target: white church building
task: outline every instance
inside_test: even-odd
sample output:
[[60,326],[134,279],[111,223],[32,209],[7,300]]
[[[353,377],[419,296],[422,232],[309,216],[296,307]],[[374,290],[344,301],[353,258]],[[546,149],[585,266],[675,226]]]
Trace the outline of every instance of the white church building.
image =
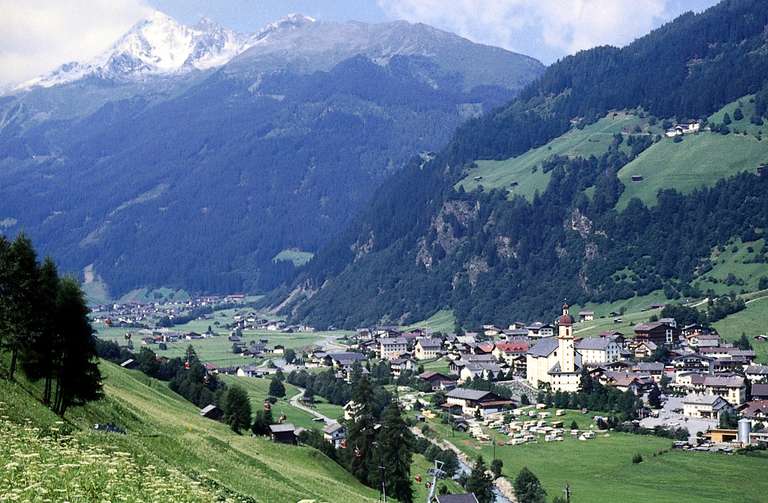
[[569,306],[566,304],[558,321],[558,334],[556,338],[546,338],[539,341],[526,353],[527,373],[527,380],[535,388],[547,383],[552,391],[560,391],[575,392],[579,389],[582,366],[582,356],[575,348],[573,329],[573,320],[569,312]]

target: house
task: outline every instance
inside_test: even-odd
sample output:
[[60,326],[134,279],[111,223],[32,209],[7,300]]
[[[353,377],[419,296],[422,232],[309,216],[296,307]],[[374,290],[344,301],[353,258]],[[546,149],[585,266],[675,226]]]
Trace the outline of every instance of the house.
[[768,366],[764,365],[749,365],[745,370],[745,375],[748,380],[752,383],[768,383]]
[[768,424],[768,400],[754,400],[744,404],[739,410],[740,416],[743,418],[747,419],[751,422],[753,427],[760,422],[764,425]]
[[703,386],[704,390],[704,394],[718,395],[727,400],[729,404],[737,407],[743,404],[746,400],[746,393],[745,378],[740,376],[705,376]]
[[275,345],[273,351],[274,354],[277,355],[284,355],[285,351],[285,347],[282,345]]
[[417,366],[412,358],[408,357],[403,358],[396,358],[390,360],[390,368],[392,375],[396,378],[400,376],[403,371],[412,371],[417,368]]
[[630,372],[610,371],[606,371],[599,379],[600,383],[604,385],[613,387],[623,392],[630,391],[636,395],[642,395],[646,390],[650,390],[655,384],[652,377],[646,374]]
[[650,341],[634,339],[628,343],[631,353],[635,359],[646,359],[651,357],[655,352],[658,347],[656,343]]
[[692,348],[719,347],[721,342],[720,336],[716,334],[698,333],[693,333],[693,334],[686,336],[686,341],[688,345]]
[[463,383],[479,377],[485,380],[495,380],[504,375],[504,370],[495,362],[467,362],[460,371],[459,376],[459,383]]
[[650,375],[656,383],[660,383],[662,378],[664,374],[665,366],[662,362],[640,362],[633,365],[632,371],[642,374]]
[[415,346],[414,355],[417,360],[424,360],[437,358],[441,354],[442,346],[442,340],[437,338],[422,338],[417,340]]
[[751,389],[751,400],[768,400],[768,384],[764,384],[752,384]]
[[323,438],[337,449],[342,447],[346,439],[346,430],[345,426],[336,422],[334,422],[327,425],[323,428]]
[[609,337],[591,337],[576,340],[575,348],[582,356],[582,363],[586,365],[610,363],[621,359],[621,346],[615,342],[615,340]]
[[240,377],[257,377],[259,368],[255,365],[247,365],[249,366],[239,367],[236,372],[236,375]]
[[580,322],[584,322],[593,321],[595,316],[595,315],[594,311],[580,311],[578,314],[579,320]]
[[465,493],[463,494],[451,494],[437,495],[434,499],[434,503],[478,503],[478,501],[474,494],[475,493]]
[[569,307],[566,303],[563,307],[562,314],[558,320],[558,338],[550,337],[541,339],[526,353],[526,379],[533,386],[549,385],[551,391],[560,391],[577,392],[580,384],[580,376],[582,365],[582,356],[575,347],[572,324],[573,320],[569,313]]
[[539,338],[554,337],[554,326],[540,322],[535,322],[530,325],[526,327],[528,331],[528,336],[532,338]]
[[269,426],[271,438],[273,442],[293,444],[296,444],[296,430],[294,425],[289,423],[282,424],[273,424]]
[[725,412],[731,412],[733,409],[729,403],[720,396],[707,394],[708,395],[690,394],[683,399],[683,412],[684,416],[693,418],[710,419],[719,420],[721,414]]
[[498,412],[506,408],[513,406],[514,402],[503,398],[490,391],[475,390],[463,388],[456,388],[446,393],[446,402],[441,406],[450,411],[457,411],[469,416],[474,416],[478,410],[481,415],[485,415]]
[[492,353],[499,361],[504,363],[511,368],[514,374],[518,376],[526,376],[526,354],[531,347],[526,336],[525,340],[519,341],[500,342],[496,344],[494,351]]
[[407,340],[403,337],[393,337],[391,338],[382,338],[379,342],[379,351],[381,359],[391,360],[400,357],[402,354],[407,352]]
[[699,132],[701,128],[701,124],[697,121],[693,122],[682,123],[677,125],[665,131],[665,136],[668,138],[673,138],[678,136],[682,136],[687,134],[691,134]]
[[674,358],[671,362],[674,368],[676,373],[685,372],[708,372],[713,359],[702,355],[692,354],[688,354]]
[[634,327],[635,337],[636,341],[643,341],[652,342],[657,345],[675,346],[679,344],[680,340],[680,331],[676,326],[675,320],[666,319],[655,322],[642,323],[638,324]]
[[429,383],[433,391],[435,391],[439,389],[443,389],[447,387],[453,387],[456,382],[456,377],[448,376],[438,372],[428,371],[418,375],[419,379]]
[[220,408],[212,404],[210,404],[200,410],[200,415],[203,417],[214,420],[220,420],[223,416],[223,412]]
[[366,356],[361,353],[353,352],[340,352],[338,353],[329,353],[324,357],[330,360],[330,364],[335,368],[344,368],[344,369],[352,367],[357,362],[362,362],[366,360]]

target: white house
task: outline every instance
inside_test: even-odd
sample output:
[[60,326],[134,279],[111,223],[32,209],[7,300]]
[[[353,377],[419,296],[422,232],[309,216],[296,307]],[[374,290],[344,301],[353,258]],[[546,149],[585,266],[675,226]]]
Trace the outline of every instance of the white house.
[[591,337],[582,339],[576,341],[575,347],[582,357],[582,363],[586,365],[610,363],[620,360],[621,356],[621,346],[615,342],[615,340],[609,337]]
[[384,338],[380,339],[380,355],[381,359],[386,359],[388,360],[395,359],[407,351],[407,340],[402,337],[395,337],[393,338]]
[[435,338],[421,338],[416,342],[414,355],[417,360],[424,360],[436,358],[441,355],[442,345],[442,340]]
[[720,414],[726,411],[731,411],[732,409],[728,402],[721,397],[716,395],[700,395],[692,394],[685,397],[683,401],[683,414],[687,417],[719,420]]
[[343,444],[346,439],[346,428],[341,424],[334,422],[327,425],[323,428],[323,436],[326,441],[332,443],[337,449],[343,446]]

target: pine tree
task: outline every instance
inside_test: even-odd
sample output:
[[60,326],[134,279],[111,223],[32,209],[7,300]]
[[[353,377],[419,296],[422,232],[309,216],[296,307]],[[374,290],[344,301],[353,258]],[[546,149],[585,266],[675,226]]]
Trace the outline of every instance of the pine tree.
[[490,467],[491,472],[493,473],[496,478],[500,477],[502,474],[503,465],[503,461],[499,459],[494,459],[491,464]]
[[273,378],[270,383],[269,390],[269,395],[280,398],[285,396],[286,392],[284,384],[277,378]]
[[353,392],[352,399],[354,410],[354,414],[348,425],[348,444],[351,451],[351,456],[349,462],[349,470],[358,480],[369,485],[375,482],[378,463],[374,459],[374,443],[376,439],[376,433],[375,429],[376,419],[373,409],[373,391],[367,376],[362,376]]
[[[381,468],[374,473],[380,476],[383,472],[387,496],[391,496],[401,503],[413,503],[413,490],[411,486],[410,473],[414,443],[414,438],[403,418],[396,402],[392,402],[386,409],[382,417],[382,426],[378,434],[374,458],[380,463]],[[382,483],[378,478],[374,481],[377,486]]]
[[487,473],[487,468],[482,456],[479,456],[476,461],[466,482],[465,489],[469,492],[474,493],[479,503],[490,503],[494,500],[493,487],[493,481],[492,476]]
[[526,466],[519,473],[514,483],[514,489],[516,498],[519,503],[546,503],[546,493],[539,480]]
[[29,334],[29,338],[22,354],[22,368],[29,379],[33,381],[44,379],[44,386],[42,400],[44,404],[50,404],[52,392],[52,383],[58,363],[58,358],[62,351],[63,341],[61,337],[57,337],[57,328],[54,318],[60,281],[56,267],[51,259],[47,258],[39,269],[39,287],[36,302],[35,310],[38,314],[39,318],[36,330]]
[[57,386],[53,410],[62,416],[70,405],[83,403],[101,398],[102,394],[101,376],[97,363],[97,355],[94,334],[88,318],[88,308],[78,282],[71,278],[66,278],[61,281],[58,292],[55,321],[57,329],[57,338],[60,338],[62,350],[55,373]]
[[231,386],[226,392],[224,403],[224,419],[234,432],[238,433],[242,430],[248,429],[251,425],[252,411],[249,397],[243,388],[239,386]]
[[39,287],[39,270],[36,254],[31,242],[25,235],[20,234],[9,248],[9,260],[8,279],[10,283],[6,299],[7,305],[4,341],[5,346],[11,353],[11,359],[9,373],[9,378],[13,379],[19,358],[41,318],[40,314],[35,312]]

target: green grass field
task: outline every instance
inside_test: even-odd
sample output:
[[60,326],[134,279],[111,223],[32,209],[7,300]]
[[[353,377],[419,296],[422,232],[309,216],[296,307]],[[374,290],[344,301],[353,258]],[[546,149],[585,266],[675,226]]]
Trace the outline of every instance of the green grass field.
[[[276,420],[282,415],[286,415],[286,421],[302,428],[322,429],[325,423],[312,420],[314,416],[305,411],[292,406],[288,400],[300,392],[296,387],[288,383],[284,383],[286,390],[286,396],[278,400],[272,407],[272,413]],[[220,376],[227,385],[238,385],[244,388],[249,396],[254,414],[261,408],[264,401],[267,397],[271,379],[230,376]],[[331,404],[316,395],[315,399],[317,403],[315,409],[320,413],[334,419],[343,418],[343,408],[338,405]]]
[[768,364],[768,342],[761,342],[754,339],[755,335],[768,335],[768,297],[761,297],[748,302],[746,309],[742,311],[729,316],[715,323],[714,326],[723,338],[729,341],[733,341],[741,337],[743,332],[748,336],[756,352],[757,361],[764,364]]
[[[725,501],[737,501],[743,503],[756,503],[764,501],[768,484],[762,475],[768,463],[768,456],[751,457],[669,451],[672,441],[656,437],[612,433],[599,435],[595,440],[579,441],[568,436],[561,442],[542,442],[513,446],[496,446],[496,456],[504,462],[503,473],[512,480],[523,466],[527,466],[540,478],[550,498],[561,494],[566,483],[572,487],[572,503],[647,503],[677,503],[681,502],[714,503]],[[465,433],[454,432],[437,421],[429,421],[430,426],[442,437],[451,441],[471,458],[482,455],[488,464],[493,457],[493,447],[488,443],[480,444]],[[571,417],[576,417],[582,429],[587,426],[583,416],[575,411],[564,418],[568,427]],[[639,464],[632,464],[633,454],[642,454],[644,461]]]
[[299,267],[304,265],[314,257],[314,253],[303,251],[296,249],[285,249],[278,253],[273,259],[274,262],[278,262],[287,261],[292,262],[295,267]]
[[[632,113],[622,112],[615,112],[582,129],[574,128],[563,135],[538,148],[529,151],[517,157],[500,161],[490,160],[477,160],[477,168],[470,170],[466,177],[455,184],[456,189],[462,184],[467,191],[475,190],[481,184],[485,189],[498,188],[507,188],[510,196],[520,194],[531,200],[536,191],[543,193],[547,186],[551,177],[550,173],[543,173],[540,167],[543,162],[555,155],[586,158],[592,155],[598,156],[607,151],[613,140],[613,135],[617,133],[628,134],[633,133],[637,125],[643,134],[656,134],[662,132],[658,126],[650,127],[647,121]],[[517,182],[517,187],[511,187],[512,182]],[[475,177],[483,177],[477,181]]]
[[[676,143],[671,139],[665,138],[648,148],[635,159],[620,170],[618,176],[626,188],[617,204],[617,209],[624,209],[632,198],[638,198],[650,207],[656,203],[657,191],[671,187],[682,193],[689,193],[698,188],[705,186],[713,186],[718,180],[745,171],[755,172],[760,163],[768,161],[768,139],[758,141],[755,137],[731,134],[726,136],[707,132],[686,136],[681,143]],[[641,182],[631,182],[632,175],[639,175],[644,178]]]
[[[343,469],[317,451],[308,448],[275,444],[266,439],[235,435],[223,424],[201,418],[196,407],[169,390],[166,384],[151,379],[136,371],[127,371],[108,363],[101,364],[105,379],[105,400],[68,411],[66,425],[57,425],[58,418],[45,409],[19,385],[0,380],[0,401],[6,405],[3,414],[7,420],[20,426],[27,423],[48,432],[53,427],[72,429],[75,439],[89,449],[107,448],[128,453],[132,461],[140,466],[152,465],[159,470],[172,469],[209,487],[215,486],[235,494],[250,496],[259,502],[280,503],[311,499],[354,503],[376,501],[376,493],[358,483]],[[127,429],[127,435],[94,433],[91,429],[96,422],[113,422]],[[138,495],[134,500],[129,492],[127,501],[151,501]],[[8,453],[4,451],[0,453],[0,463],[6,465]],[[177,501],[211,501],[211,498],[183,499]],[[78,479],[81,485],[88,486],[90,479]],[[101,499],[82,499],[73,501],[101,501]],[[28,383],[25,388],[36,392]],[[82,469],[74,467],[75,474]]]
[[[765,244],[763,239],[753,242],[743,243],[738,238],[724,247],[725,251],[713,250],[710,260],[713,265],[713,269],[705,274],[697,281],[699,288],[703,291],[710,289],[714,290],[718,295],[732,292],[751,291],[757,290],[760,278],[768,275],[768,263],[754,263],[751,259],[765,251]],[[726,281],[730,274],[740,283],[728,285]]]
[[446,310],[444,309],[437,312],[429,318],[423,321],[411,325],[405,328],[410,329],[422,328],[432,332],[453,333],[455,326],[455,317],[452,310]]

